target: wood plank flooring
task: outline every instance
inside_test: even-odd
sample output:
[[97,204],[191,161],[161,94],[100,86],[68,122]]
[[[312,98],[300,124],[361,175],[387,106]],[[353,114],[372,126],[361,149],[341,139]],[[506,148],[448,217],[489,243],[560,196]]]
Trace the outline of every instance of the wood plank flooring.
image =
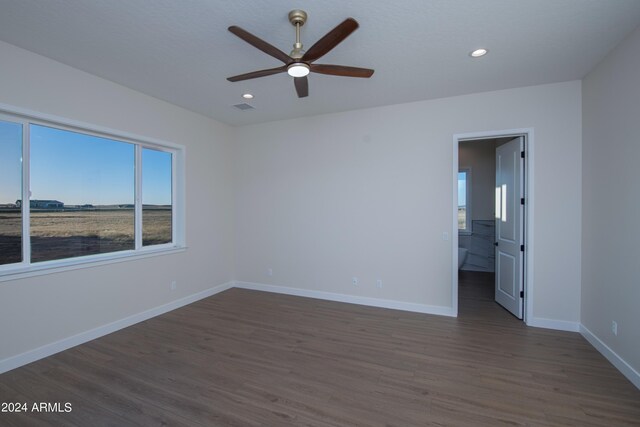
[[237,289],[233,289],[7,373],[0,375],[0,402],[47,402],[72,403],[71,413],[32,412],[24,414],[0,413],[1,426],[157,426],[505,426],[640,426],[640,392],[578,334],[527,327],[493,302],[491,273],[462,273],[460,281],[460,315],[456,319]]

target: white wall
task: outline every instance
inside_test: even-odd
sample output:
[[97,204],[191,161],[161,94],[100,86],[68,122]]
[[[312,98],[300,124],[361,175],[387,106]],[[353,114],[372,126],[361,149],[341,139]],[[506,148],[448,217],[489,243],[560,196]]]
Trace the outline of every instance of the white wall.
[[[639,306],[640,296],[637,261],[640,257],[640,242],[638,238],[640,211],[640,176],[638,172],[640,156],[640,142],[638,122],[640,111],[640,28],[605,58],[583,81],[583,167],[582,324],[614,352],[636,370],[636,384],[640,387],[640,314]],[[611,321],[618,322],[618,336],[611,332]]]
[[[580,316],[581,168],[581,87],[578,81],[500,91],[241,127],[235,133],[236,225],[236,280],[413,303],[444,308],[451,307],[451,241],[442,241],[442,233],[452,230],[453,134],[521,128],[535,129],[535,169],[534,266],[534,316],[538,319],[561,320],[576,326]],[[383,279],[383,289],[375,288],[376,278]],[[360,278],[358,287],[351,284],[352,275]],[[267,268],[273,268],[273,276],[267,276]]]
[[[232,169],[231,129],[214,121],[10,45],[0,42],[0,103],[148,137],[186,145],[187,213],[186,217],[188,249],[182,253],[18,280],[0,282],[0,361],[36,348],[144,311],[232,280],[234,273],[234,233]],[[178,280],[178,289],[172,293],[169,289],[170,280]]]

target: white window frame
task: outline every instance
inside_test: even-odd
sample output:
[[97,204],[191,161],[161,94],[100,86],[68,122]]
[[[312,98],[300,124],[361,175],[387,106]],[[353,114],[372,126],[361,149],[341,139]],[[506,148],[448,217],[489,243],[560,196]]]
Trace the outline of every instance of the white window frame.
[[[22,238],[23,260],[19,263],[0,265],[0,282],[26,277],[95,266],[181,252],[186,251],[185,220],[185,166],[186,148],[182,145],[140,136],[106,128],[0,104],[0,120],[21,124],[22,128]],[[102,138],[106,138],[135,145],[135,214],[134,219],[135,249],[98,254],[31,263],[29,203],[24,203],[30,193],[30,146],[29,129],[30,124],[45,126]],[[172,153],[172,242],[158,245],[142,246],[142,201],[141,186],[142,180],[141,157],[143,148]]]
[[[471,186],[472,178],[472,172],[470,167],[458,167],[458,173],[466,173],[466,186],[465,190],[466,202],[465,209],[466,207],[466,221],[464,229],[458,229],[458,235],[472,235],[472,218],[471,214],[472,210],[472,191],[471,193],[472,185]],[[457,192],[456,197],[457,199]]]

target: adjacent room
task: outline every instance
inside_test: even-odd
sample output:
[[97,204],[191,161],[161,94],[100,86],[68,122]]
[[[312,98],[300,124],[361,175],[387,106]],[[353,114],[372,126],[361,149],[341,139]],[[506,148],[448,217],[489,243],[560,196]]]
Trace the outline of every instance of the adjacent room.
[[640,425],[640,287],[632,260],[639,252],[635,219],[640,217],[637,122],[640,115],[640,7],[638,0],[506,0],[306,1],[197,0],[186,2],[131,0],[126,2],[6,0],[0,5],[0,425],[371,426]]

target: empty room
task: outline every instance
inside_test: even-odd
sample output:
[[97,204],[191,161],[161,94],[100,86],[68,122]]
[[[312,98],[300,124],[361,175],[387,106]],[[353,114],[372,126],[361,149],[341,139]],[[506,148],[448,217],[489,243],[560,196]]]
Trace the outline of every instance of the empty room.
[[639,256],[640,176],[634,172],[640,160],[640,2],[636,0],[524,0],[288,1],[212,0],[174,1],[0,0],[0,426],[155,426],[640,426],[640,286],[633,256]]

